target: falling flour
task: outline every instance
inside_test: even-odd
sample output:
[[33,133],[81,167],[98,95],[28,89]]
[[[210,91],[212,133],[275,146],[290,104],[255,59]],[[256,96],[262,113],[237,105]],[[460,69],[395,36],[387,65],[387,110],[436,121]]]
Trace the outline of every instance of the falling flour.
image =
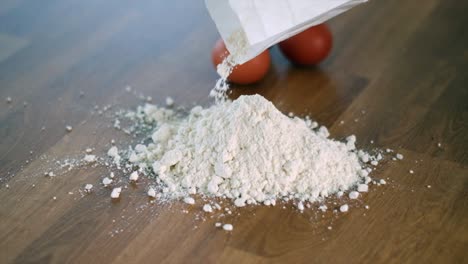
[[[356,150],[354,136],[348,137],[346,143],[327,138],[329,134],[325,127],[311,129],[316,126],[315,122],[296,117],[292,118],[283,114],[261,95],[243,96],[234,101],[223,101],[206,108],[195,106],[186,116],[180,116],[171,110],[150,105],[141,108],[135,115],[149,123],[155,123],[156,127],[151,134],[151,142],[147,144],[137,144],[128,155],[128,161],[134,166],[147,169],[141,171],[156,179],[159,184],[158,193],[168,199],[181,199],[190,204],[194,203],[192,196],[196,194],[207,197],[221,197],[231,199],[235,206],[240,207],[250,204],[262,203],[272,205],[278,199],[295,199],[313,202],[324,198],[341,191],[346,191],[365,181],[368,173],[358,155],[365,152]],[[118,155],[113,146],[108,154],[114,157]]]
[[234,69],[238,64],[239,59],[245,55],[248,49],[249,45],[247,38],[243,31],[236,31],[226,40],[230,43],[231,51],[233,53],[229,53],[217,67],[217,72],[220,77],[216,83],[214,88],[210,91],[210,96],[215,98],[216,102],[224,101],[226,100],[228,89],[229,91],[229,85],[228,78]]

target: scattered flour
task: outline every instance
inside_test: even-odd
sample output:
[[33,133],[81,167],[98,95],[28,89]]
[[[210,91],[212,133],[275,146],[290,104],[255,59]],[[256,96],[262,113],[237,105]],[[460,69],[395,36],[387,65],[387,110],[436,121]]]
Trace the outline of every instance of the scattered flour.
[[349,194],[349,198],[352,199],[357,199],[359,196],[359,192],[355,191],[351,191]]
[[156,192],[154,188],[150,187],[147,192],[147,195],[150,197],[155,198],[156,196]]
[[303,211],[305,209],[302,201],[301,201],[297,204],[297,208],[301,211]]
[[325,205],[320,205],[318,209],[323,212],[327,211],[328,207]]
[[117,164],[120,162],[121,158],[121,157],[118,152],[118,148],[115,146],[113,146],[108,150],[107,155],[112,158],[113,158],[113,162]]
[[194,198],[190,197],[185,197],[184,200],[185,203],[193,205],[194,203],[195,205],[195,201]]
[[366,184],[359,184],[357,190],[359,192],[368,192],[368,185]]
[[369,190],[369,185],[362,183],[358,185],[358,192],[368,192]]
[[232,231],[233,229],[233,225],[231,224],[224,224],[223,227],[224,230],[227,231]]
[[170,97],[166,97],[165,102],[168,107],[172,107],[174,104],[174,100]]
[[110,178],[106,177],[102,180],[102,184],[105,186],[107,186],[111,184],[113,180]]
[[88,163],[92,163],[96,161],[96,156],[94,155],[85,155],[85,158],[84,156],[83,160]]
[[343,204],[345,205],[340,206],[339,210],[341,211],[339,212],[347,212],[349,210],[349,206],[347,204]]
[[213,209],[211,205],[209,204],[205,204],[203,207],[203,211],[210,213],[213,212]]
[[130,182],[131,181],[135,181],[134,182],[138,180],[139,176],[138,172],[136,171],[135,171],[131,173],[129,177]]
[[91,192],[91,191],[93,187],[93,185],[91,184],[86,184],[84,188],[86,192],[89,192],[87,193]]
[[111,193],[111,195],[110,195],[112,199],[116,199],[120,197],[120,192],[121,194],[122,188],[120,187],[116,187],[118,188],[114,188]]

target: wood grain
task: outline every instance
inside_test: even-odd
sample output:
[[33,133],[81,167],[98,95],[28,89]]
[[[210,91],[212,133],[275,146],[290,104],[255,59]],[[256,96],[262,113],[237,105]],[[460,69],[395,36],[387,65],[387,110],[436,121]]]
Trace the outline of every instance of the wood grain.
[[[139,95],[151,96],[156,103],[163,103],[166,96],[172,96],[178,105],[211,104],[208,94],[217,76],[211,65],[210,50],[218,35],[201,1],[58,1],[6,0],[0,6],[0,201],[0,263],[468,263],[468,229],[468,38],[466,34],[468,2],[455,0],[404,1],[400,0],[372,1],[336,18],[329,22],[334,34],[334,50],[330,57],[318,67],[298,68],[289,64],[276,48],[272,48],[272,69],[261,83],[251,86],[234,86],[231,97],[260,92],[283,112],[312,117],[330,128],[332,136],[339,139],[354,133],[358,139],[358,146],[365,149],[392,148],[405,155],[404,161],[387,161],[372,175],[377,179],[386,179],[387,185],[374,187],[358,201],[331,199],[326,203],[332,210],[347,201],[352,209],[347,213],[320,212],[315,208],[299,214],[289,203],[284,206],[234,209],[232,215],[219,219],[202,212],[200,199],[194,207],[178,202],[163,205],[150,203],[145,194],[147,179],[125,191],[118,202],[109,201],[110,189],[99,187],[99,182],[109,171],[101,167],[78,167],[70,171],[58,170],[54,160],[82,157],[85,148],[94,147],[96,153],[104,153],[113,138],[119,145],[130,144],[134,139],[112,128],[112,111],[142,104]],[[217,221],[234,223],[234,232],[227,233],[213,227]],[[92,195],[83,195],[79,192],[87,182],[97,185]],[[112,105],[112,109],[102,115],[93,110],[95,106]],[[44,177],[42,173],[55,169],[58,175],[53,178]],[[131,85],[137,94],[127,93],[124,88]],[[70,134],[65,131],[66,124],[74,127]],[[5,102],[6,96],[14,99],[10,105]]]

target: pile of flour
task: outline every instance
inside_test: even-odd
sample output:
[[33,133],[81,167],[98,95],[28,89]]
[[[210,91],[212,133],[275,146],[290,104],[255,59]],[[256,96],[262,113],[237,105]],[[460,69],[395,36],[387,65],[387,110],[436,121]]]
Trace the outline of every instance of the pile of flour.
[[[167,108],[147,105],[139,109],[133,116],[155,125],[149,144],[137,144],[126,155],[125,162],[129,162],[139,169],[139,173],[155,177],[157,184],[151,189],[152,195],[172,199],[186,198],[196,194],[208,197],[221,197],[231,199],[239,207],[249,204],[275,204],[278,199],[296,199],[300,201],[316,201],[338,192],[345,191],[369,181],[368,174],[371,168],[364,168],[363,157],[368,160],[370,156],[361,150],[357,151],[354,144],[356,139],[351,135],[345,143],[329,139],[327,129],[308,119],[292,118],[283,114],[271,103],[260,95],[240,96],[236,101],[223,101],[206,108],[199,106],[192,108],[188,114],[182,116]],[[119,152],[115,148],[109,153],[115,159],[121,160]]]
[[[246,42],[241,38],[235,38],[236,48],[217,68],[220,77],[210,95],[216,99],[216,103],[208,108],[197,106],[184,115],[169,108],[148,104],[129,114],[130,117],[143,122],[145,129],[149,127],[154,128],[146,140],[127,151],[120,151],[114,146],[108,152],[118,167],[138,169],[130,173],[130,181],[137,181],[140,174],[145,174],[155,179],[156,184],[148,189],[148,196],[169,200],[181,199],[190,204],[194,203],[193,195],[231,199],[236,207],[240,207],[251,204],[275,205],[278,200],[298,200],[297,207],[302,211],[304,201],[313,202],[323,199],[333,194],[340,196],[346,191],[353,189],[349,194],[350,199],[356,199],[360,192],[367,192],[370,179],[367,175],[373,170],[367,165],[377,166],[382,155],[373,156],[355,147],[356,136],[349,136],[344,143],[328,138],[329,134],[326,128],[307,118],[289,117],[283,114],[271,103],[260,95],[242,96],[234,101],[228,100],[226,95],[229,89],[227,78],[237,64],[237,58],[245,52]],[[212,211],[206,204],[203,210]]]

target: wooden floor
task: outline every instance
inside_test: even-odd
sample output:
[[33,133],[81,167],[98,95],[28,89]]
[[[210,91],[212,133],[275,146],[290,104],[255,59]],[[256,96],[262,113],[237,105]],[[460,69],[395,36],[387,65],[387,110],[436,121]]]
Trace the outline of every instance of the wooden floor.
[[[95,153],[104,153],[113,138],[120,145],[128,144],[131,138],[112,128],[108,114],[118,109],[135,107],[143,102],[123,88],[128,85],[161,104],[167,96],[172,96],[178,105],[211,104],[208,94],[217,77],[210,62],[210,50],[218,35],[201,1],[190,1],[2,0],[0,6],[0,263],[359,263],[468,263],[468,2],[457,0],[374,0],[330,21],[335,39],[333,55],[318,68],[295,68],[273,47],[273,66],[266,79],[254,87],[237,87],[232,95],[261,93],[283,111],[309,115],[329,127],[334,138],[355,134],[362,149],[392,148],[405,155],[404,161],[386,161],[372,177],[387,180],[387,185],[374,187],[358,201],[347,201],[351,208],[347,214],[319,213],[316,207],[301,214],[290,208],[251,207],[234,210],[233,215],[219,220],[201,212],[200,206],[149,204],[143,184],[126,191],[120,201],[112,203],[109,198],[110,190],[96,186],[94,194],[81,196],[79,192],[85,183],[97,184],[108,173],[102,168],[78,168],[50,179],[42,175],[48,169],[57,167],[53,160],[82,156],[87,146],[96,148]],[[231,222],[235,227],[230,234],[214,227],[216,221]],[[112,110],[102,116],[91,113],[94,105],[102,106],[113,105]],[[65,132],[65,125],[73,126],[73,132]]]

